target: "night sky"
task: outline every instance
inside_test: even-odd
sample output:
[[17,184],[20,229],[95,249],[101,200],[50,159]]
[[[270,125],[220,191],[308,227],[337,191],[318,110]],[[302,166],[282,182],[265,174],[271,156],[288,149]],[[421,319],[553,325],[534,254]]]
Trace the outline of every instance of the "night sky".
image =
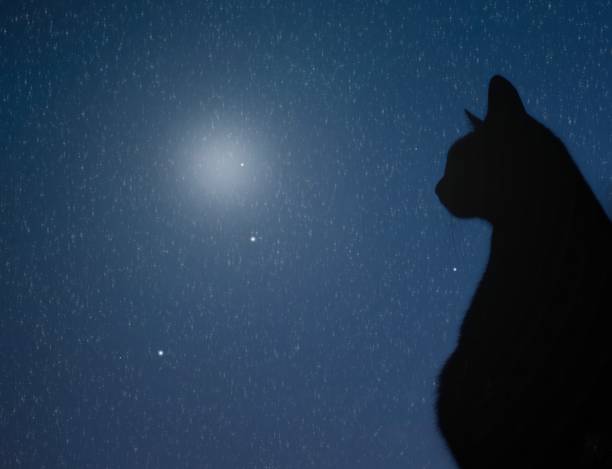
[[462,109],[484,116],[488,79],[499,72],[516,85],[528,111],[562,138],[609,215],[612,211],[612,1],[172,1],[127,2],[1,2],[0,7],[0,466],[10,468],[453,468],[453,463],[434,422],[435,379],[457,339],[458,328],[487,259],[490,227],[480,221],[454,220],[433,194],[450,144],[469,129]]

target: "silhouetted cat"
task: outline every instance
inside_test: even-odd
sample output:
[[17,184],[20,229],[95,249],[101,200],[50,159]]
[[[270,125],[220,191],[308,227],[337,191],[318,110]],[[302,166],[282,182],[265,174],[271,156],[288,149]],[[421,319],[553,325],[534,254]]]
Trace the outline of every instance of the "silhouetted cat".
[[527,113],[515,88],[506,79],[495,75],[489,84],[487,116],[483,121],[466,111],[474,130],[456,142],[449,151],[444,175],[435,190],[443,205],[456,217],[485,219],[493,225],[489,262],[461,327],[458,344],[440,374],[437,407],[439,427],[461,468],[612,468],[612,275],[612,225],[560,140]]

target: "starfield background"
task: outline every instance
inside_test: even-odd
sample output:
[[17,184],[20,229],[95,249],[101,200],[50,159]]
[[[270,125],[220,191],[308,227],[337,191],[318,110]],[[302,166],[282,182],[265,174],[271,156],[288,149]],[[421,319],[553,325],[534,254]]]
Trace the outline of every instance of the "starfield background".
[[487,259],[490,228],[482,222],[453,220],[434,195],[450,144],[469,129],[462,109],[485,115],[487,81],[498,72],[513,81],[530,113],[561,137],[609,215],[612,211],[612,3],[608,1],[134,1],[126,2],[1,2],[0,7],[0,467],[14,468],[453,468],[453,462],[435,425],[435,378],[457,339],[458,328]]

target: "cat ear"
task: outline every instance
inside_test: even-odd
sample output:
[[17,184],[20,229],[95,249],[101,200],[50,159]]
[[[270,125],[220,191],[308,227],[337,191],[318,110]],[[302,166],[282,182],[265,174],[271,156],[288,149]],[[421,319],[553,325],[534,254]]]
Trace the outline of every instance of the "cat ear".
[[483,121],[479,118],[466,109],[464,110],[469,121],[474,131],[483,125]]
[[495,75],[490,81],[488,93],[488,100],[487,119],[491,117],[501,117],[518,116],[526,113],[520,97],[517,91],[511,83],[500,75]]

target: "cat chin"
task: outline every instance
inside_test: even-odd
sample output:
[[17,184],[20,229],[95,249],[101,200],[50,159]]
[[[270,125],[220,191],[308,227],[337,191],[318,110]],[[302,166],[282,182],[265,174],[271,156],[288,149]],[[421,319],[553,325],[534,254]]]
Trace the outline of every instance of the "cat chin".
[[463,219],[482,218],[477,215],[467,210],[463,209],[456,204],[450,203],[449,204],[447,200],[440,198],[440,201],[442,204],[452,216]]
[[457,218],[464,219],[484,219],[483,217],[470,212],[466,211],[444,204],[445,207],[451,215]]
[[474,213],[470,213],[466,210],[463,210],[457,202],[458,198],[453,196],[447,189],[446,185],[444,183],[444,178],[436,185],[435,192],[442,205],[454,216],[458,218],[478,218]]
[[457,202],[457,199],[450,197],[439,197],[440,202],[453,217],[463,219],[481,219],[488,220],[481,213],[476,213],[472,210],[467,209]]

